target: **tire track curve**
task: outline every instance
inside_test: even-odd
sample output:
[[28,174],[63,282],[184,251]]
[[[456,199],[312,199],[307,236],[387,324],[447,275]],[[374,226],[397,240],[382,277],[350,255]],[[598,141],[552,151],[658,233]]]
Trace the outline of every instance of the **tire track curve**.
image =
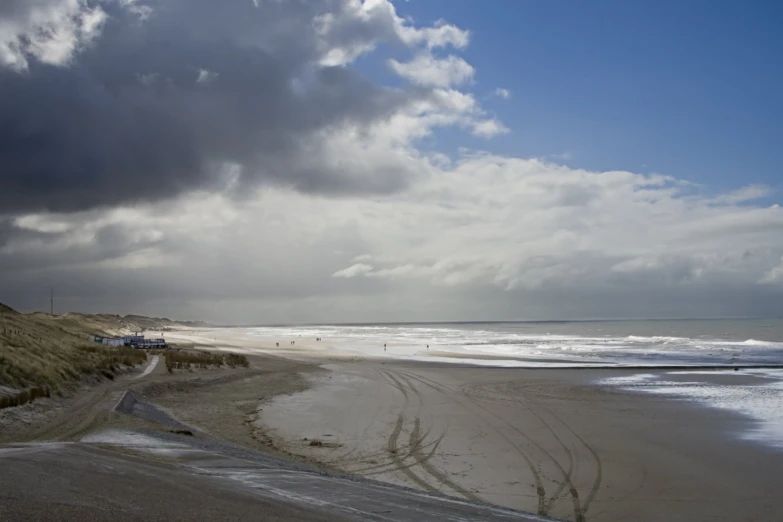
[[486,502],[484,499],[455,482],[444,473],[438,469],[429,462],[429,458],[424,458],[419,448],[420,440],[416,443],[421,423],[420,418],[423,405],[423,398],[420,392],[411,381],[411,380],[402,374],[398,374],[399,380],[391,373],[388,374],[390,378],[401,385],[407,384],[408,388],[417,396],[419,403],[416,417],[414,421],[414,427],[411,433],[411,440],[410,449],[415,459],[427,473],[440,482],[469,500],[477,502]]
[[536,494],[538,501],[537,514],[547,516],[546,503],[547,495],[542,481],[541,474],[532,460],[521,447],[482,415],[483,408],[466,397],[465,398],[473,407],[468,406],[455,394],[450,390],[439,383],[432,381],[436,384],[428,383],[426,378],[422,378],[417,374],[403,372],[399,372],[445,395],[459,404],[468,411],[480,418],[513,448],[514,448],[526,464],[534,480]]
[[[586,522],[584,510],[581,504],[578,491],[574,486],[571,478],[557,459],[537,442],[524,432],[492,411],[481,409],[504,424],[527,440],[532,445],[542,453],[558,470],[563,477],[563,483],[564,489],[567,488],[572,500],[575,522]],[[433,380],[411,372],[402,372],[412,378],[430,386],[436,389],[440,388],[442,392],[450,395],[455,394],[453,390]],[[541,496],[539,496],[539,502],[541,510],[539,514],[548,515],[549,507],[546,501],[546,495],[544,495],[543,505]],[[462,396],[468,401],[476,407],[481,408],[479,404],[468,396]],[[495,428],[496,431],[508,440],[504,434]],[[597,494],[597,488],[594,487],[595,491]]]

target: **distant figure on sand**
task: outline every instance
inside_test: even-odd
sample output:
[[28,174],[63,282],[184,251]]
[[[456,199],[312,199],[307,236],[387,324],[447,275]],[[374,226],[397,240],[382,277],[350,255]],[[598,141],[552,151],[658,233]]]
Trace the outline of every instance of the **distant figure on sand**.
[[384,343],[384,351],[386,351],[386,343]]
[[276,342],[276,347],[279,347],[279,342]]

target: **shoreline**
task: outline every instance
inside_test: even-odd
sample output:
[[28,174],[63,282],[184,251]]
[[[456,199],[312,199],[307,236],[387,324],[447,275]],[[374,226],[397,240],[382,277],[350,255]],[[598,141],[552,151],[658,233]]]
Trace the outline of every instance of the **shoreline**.
[[[754,369],[783,369],[783,363],[729,361],[710,363],[699,362],[687,363],[611,363],[603,361],[592,362],[559,358],[531,357],[474,352],[452,352],[435,349],[403,354],[382,351],[382,345],[377,348],[378,352],[361,351],[334,345],[330,339],[319,342],[310,337],[273,336],[249,334],[246,327],[226,326],[222,327],[203,327],[196,329],[180,329],[165,331],[148,330],[149,334],[167,338],[180,345],[197,349],[238,352],[244,354],[260,354],[275,355],[295,360],[316,364],[332,361],[350,361],[369,360],[402,364],[411,362],[437,365],[444,364],[467,367],[505,368],[547,370],[571,369],[576,370],[699,370]],[[519,364],[500,364],[501,360]],[[462,360],[483,362],[457,362]],[[493,366],[490,361],[498,361]]]

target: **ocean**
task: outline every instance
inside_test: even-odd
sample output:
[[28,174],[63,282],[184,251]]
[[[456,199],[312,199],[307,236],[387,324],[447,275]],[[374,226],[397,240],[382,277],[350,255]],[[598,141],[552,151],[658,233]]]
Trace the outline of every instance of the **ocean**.
[[666,366],[703,366],[707,365],[748,366],[783,364],[783,319],[717,319],[710,320],[583,321],[383,324],[258,327],[248,329],[251,335],[280,339],[323,338],[323,348],[365,356],[379,356],[417,360],[435,360],[497,366],[538,367]]

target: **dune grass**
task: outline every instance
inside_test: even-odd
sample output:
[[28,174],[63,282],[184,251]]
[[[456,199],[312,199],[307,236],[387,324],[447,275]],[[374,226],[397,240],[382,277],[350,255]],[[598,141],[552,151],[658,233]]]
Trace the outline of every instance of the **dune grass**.
[[21,314],[5,309],[0,322],[0,407],[19,405],[39,397],[62,393],[69,384],[90,376],[100,379],[113,379],[118,372],[125,368],[142,364],[147,358],[145,351],[99,345],[92,342],[90,333],[76,322],[62,323],[57,318],[41,314]]
[[164,352],[167,367],[170,372],[176,369],[192,369],[196,368],[205,369],[211,367],[220,367],[224,366],[234,367],[238,366],[245,367],[249,367],[249,361],[245,356],[232,353],[214,353],[206,351],[197,351],[176,350]]

